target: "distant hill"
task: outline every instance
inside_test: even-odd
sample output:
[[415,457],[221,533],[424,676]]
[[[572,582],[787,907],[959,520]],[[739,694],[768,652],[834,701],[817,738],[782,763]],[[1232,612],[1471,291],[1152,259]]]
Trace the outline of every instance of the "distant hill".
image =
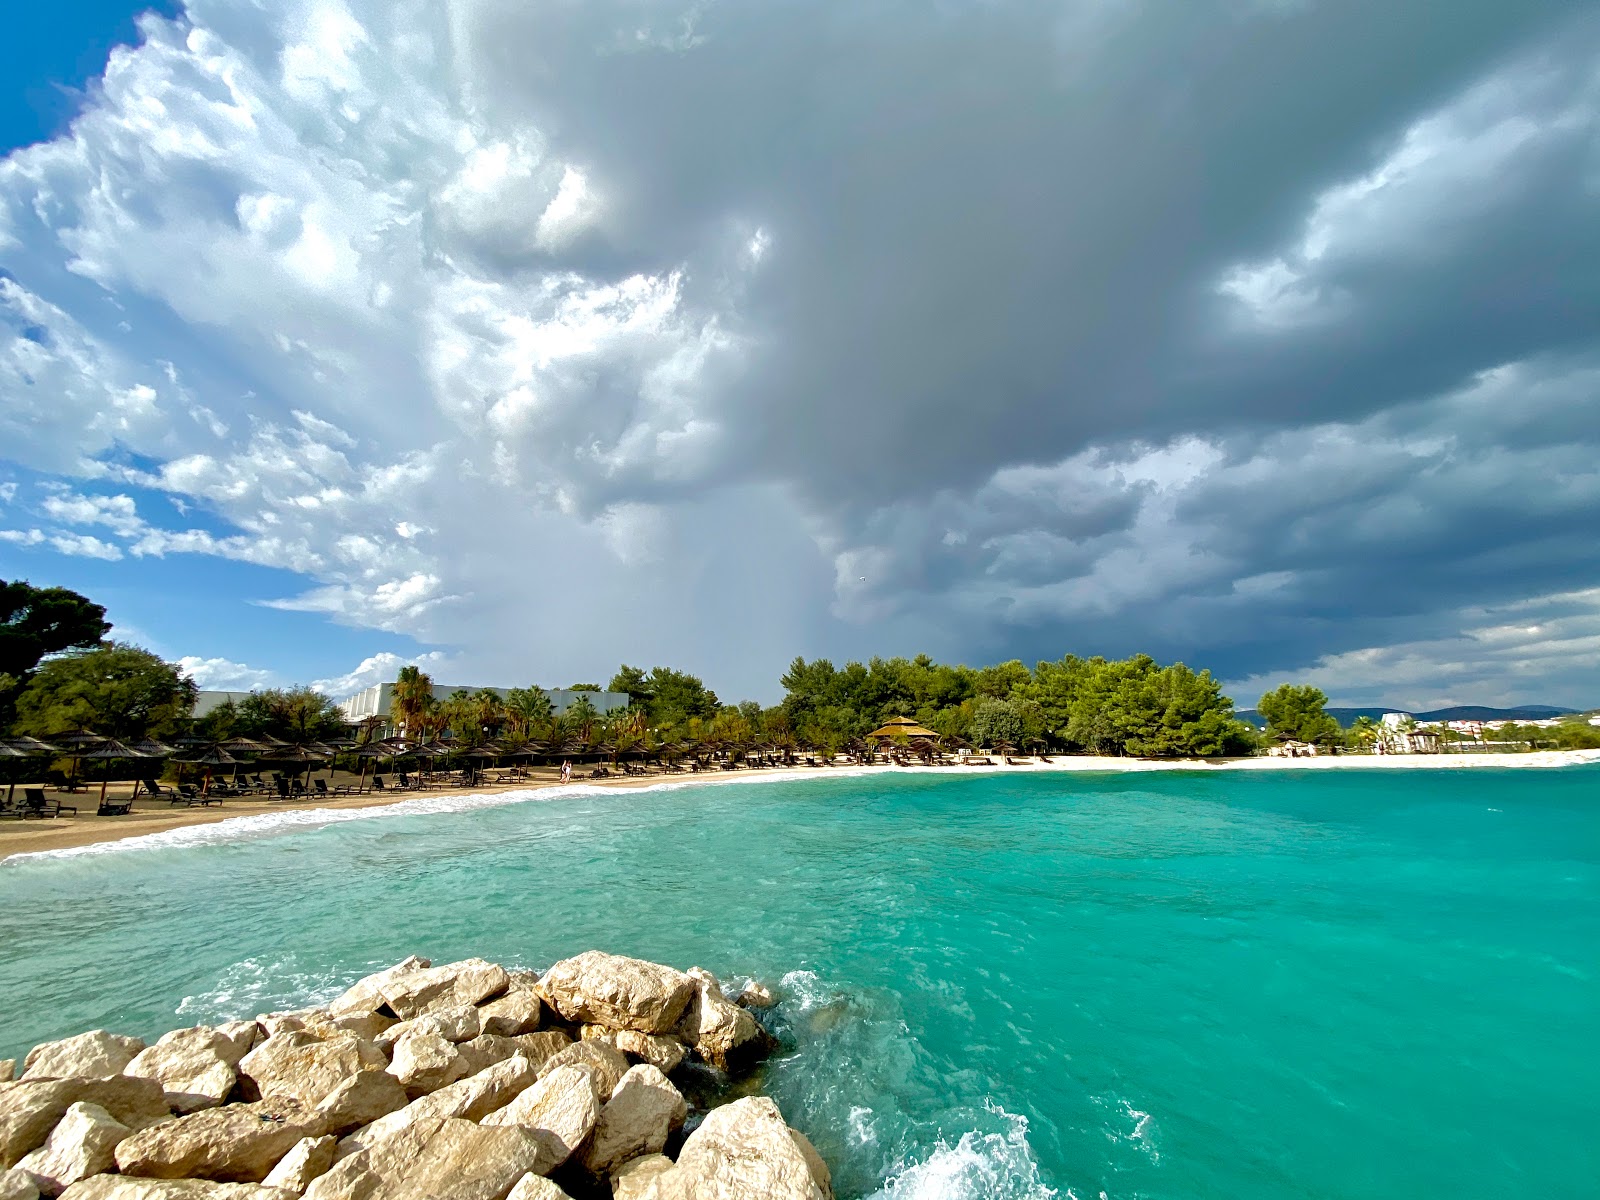
[[[1486,721],[1495,720],[1537,720],[1573,714],[1577,710],[1541,705],[1529,705],[1505,708],[1465,705],[1412,713],[1419,721],[1460,720]],[[1330,707],[1326,711],[1343,726],[1350,727],[1358,717],[1365,716],[1378,721],[1387,712],[1398,711],[1392,707],[1352,708]],[[1265,721],[1255,709],[1236,710],[1235,717],[1259,727],[1265,727]]]

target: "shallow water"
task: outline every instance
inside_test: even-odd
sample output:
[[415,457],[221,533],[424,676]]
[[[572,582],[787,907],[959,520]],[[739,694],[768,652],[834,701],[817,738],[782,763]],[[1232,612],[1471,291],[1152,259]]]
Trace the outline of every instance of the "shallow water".
[[842,1197],[1301,1197],[1593,1195],[1599,1178],[1600,768],[1555,771],[1222,773],[840,777],[547,798],[430,814],[389,808],[322,827],[212,826],[135,847],[14,860],[0,867],[0,1058],[22,1053],[36,1041],[96,1026],[143,1034],[327,998],[364,971],[416,952],[440,961],[472,955],[536,967],[590,946],[785,983],[777,1019],[793,1049],[769,1067],[765,1085],[834,1166]]

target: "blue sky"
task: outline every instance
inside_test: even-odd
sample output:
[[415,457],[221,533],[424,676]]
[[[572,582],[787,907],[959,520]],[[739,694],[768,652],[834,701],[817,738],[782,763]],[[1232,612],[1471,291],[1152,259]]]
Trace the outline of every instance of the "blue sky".
[[[823,0],[800,6],[408,0],[172,0],[138,33],[131,8],[91,2],[12,16],[0,131],[0,573],[77,587],[105,602],[118,624],[216,686],[322,680],[334,691],[388,677],[407,659],[469,684],[601,682],[621,661],[693,668],[726,696],[773,699],[790,658],[926,652],[965,663],[1143,651],[1215,670],[1244,704],[1282,680],[1311,681],[1348,704],[1592,703],[1600,667],[1599,271],[1600,16],[1576,0],[1195,0],[1178,8],[1072,0],[947,7]],[[102,79],[109,45],[132,47]]]

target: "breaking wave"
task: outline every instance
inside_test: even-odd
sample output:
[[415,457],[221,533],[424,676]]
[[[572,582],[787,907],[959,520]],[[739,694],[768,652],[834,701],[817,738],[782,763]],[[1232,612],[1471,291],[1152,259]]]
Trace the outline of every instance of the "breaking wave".
[[987,1102],[986,1110],[1006,1123],[1003,1131],[984,1133],[973,1131],[962,1134],[953,1145],[941,1138],[932,1151],[920,1160],[898,1164],[871,1200],[1050,1200],[1059,1193],[1044,1183],[1027,1138],[1027,1119]]

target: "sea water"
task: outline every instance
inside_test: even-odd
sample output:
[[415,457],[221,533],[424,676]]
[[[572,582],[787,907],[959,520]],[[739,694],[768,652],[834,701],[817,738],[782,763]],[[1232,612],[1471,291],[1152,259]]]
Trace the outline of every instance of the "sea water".
[[20,1054],[37,1041],[96,1027],[142,1035],[326,999],[363,973],[416,952],[440,961],[474,955],[534,967],[594,947],[779,985],[784,999],[772,1018],[787,1045],[761,1082],[832,1164],[841,1197],[916,1198],[1582,1197],[1600,1190],[1600,768],[1554,771],[1179,772],[1131,775],[884,774],[595,794],[581,789],[337,814],[285,813],[81,852],[9,860],[0,870],[0,1057]]

